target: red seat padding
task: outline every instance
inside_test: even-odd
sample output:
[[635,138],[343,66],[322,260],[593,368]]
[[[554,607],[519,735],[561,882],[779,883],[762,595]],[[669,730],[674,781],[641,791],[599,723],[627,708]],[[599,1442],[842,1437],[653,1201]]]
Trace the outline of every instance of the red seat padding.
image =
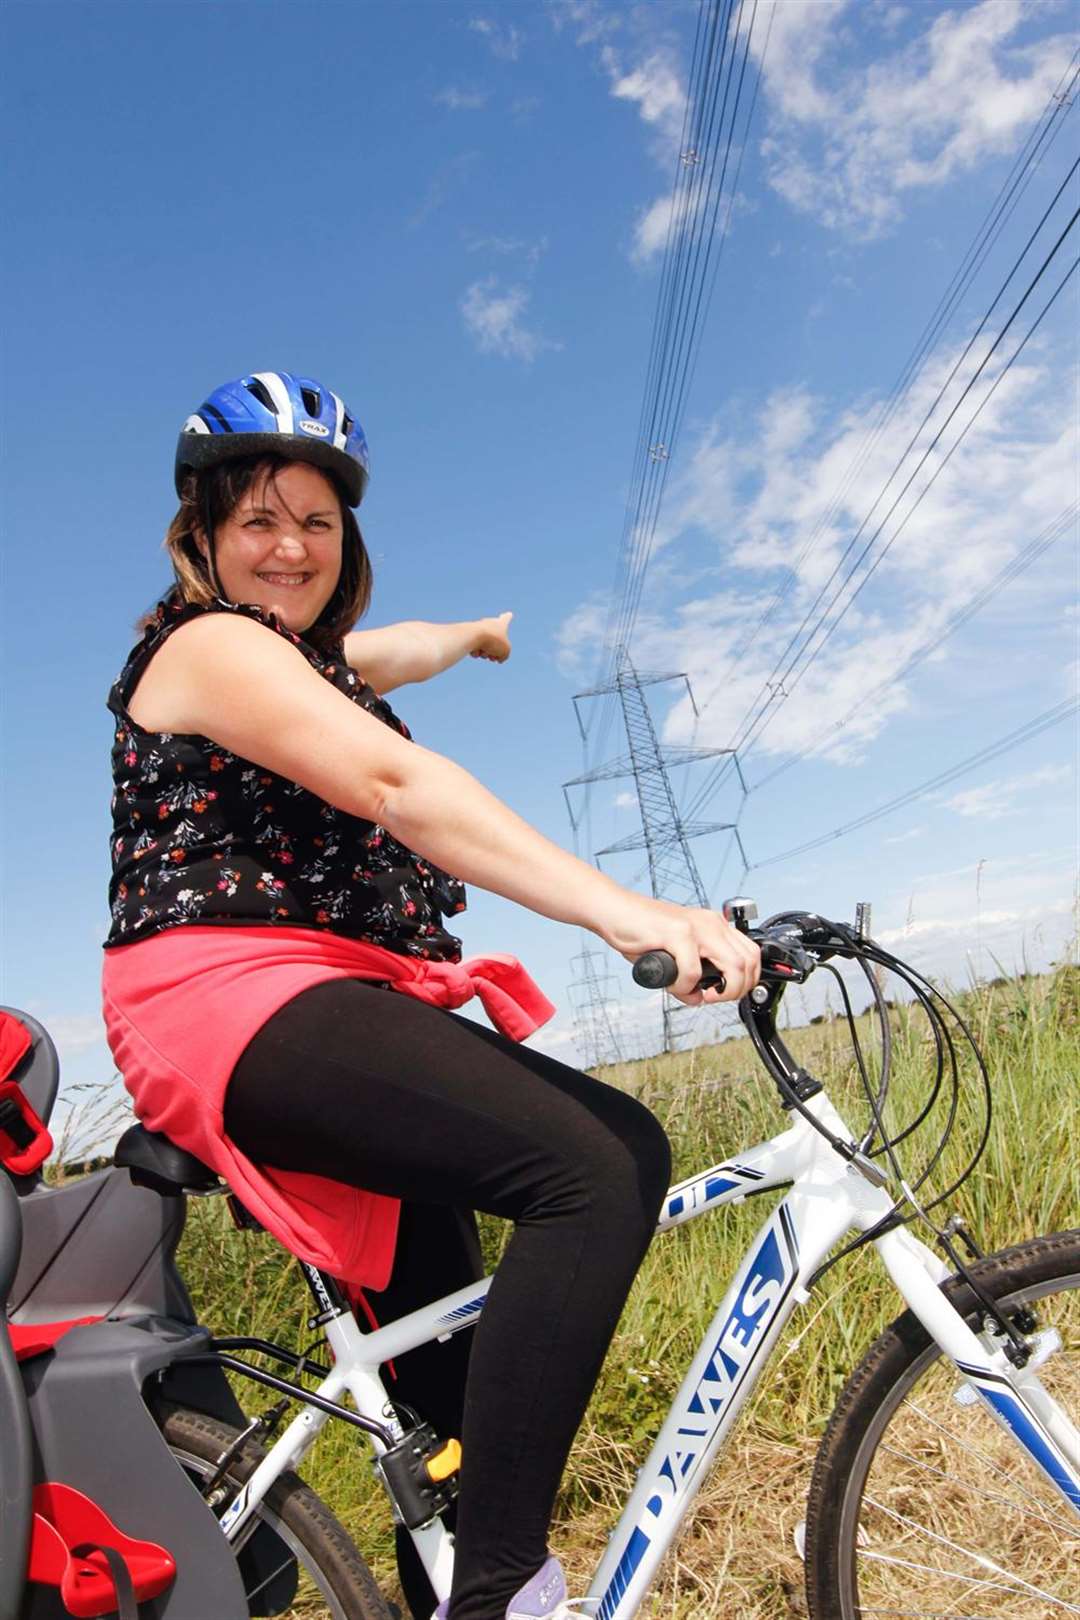
[[0,1080],[6,1079],[13,1071],[31,1045],[31,1034],[23,1023],[9,1012],[0,1011]]
[[52,1137],[16,1082],[9,1079],[31,1046],[31,1034],[25,1025],[11,1013],[0,1011],[0,1104],[4,1105],[0,1119],[0,1161],[12,1174],[27,1175],[38,1170],[53,1148]]
[[16,1175],[29,1175],[37,1171],[53,1149],[54,1144],[51,1134],[23,1092],[19,1082],[8,1079],[0,1081],[0,1164]]
[[64,1322],[24,1325],[10,1322],[6,1325],[18,1362],[52,1349],[56,1342],[73,1327],[90,1324],[103,1320],[101,1316],[88,1316]]
[[127,1566],[138,1604],[160,1595],[175,1578],[176,1568],[172,1555],[159,1545],[127,1536],[116,1527],[102,1509],[74,1488],[59,1483],[45,1483],[34,1487],[32,1530],[28,1580],[57,1588],[68,1613],[88,1620],[117,1611],[119,1599],[106,1559],[95,1550],[76,1555],[71,1549],[89,1544],[115,1549]]

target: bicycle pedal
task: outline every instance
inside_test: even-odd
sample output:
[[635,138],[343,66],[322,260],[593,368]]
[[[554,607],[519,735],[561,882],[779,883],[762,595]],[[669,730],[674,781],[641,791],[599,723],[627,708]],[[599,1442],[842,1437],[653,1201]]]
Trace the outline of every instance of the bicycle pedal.
[[420,1529],[432,1523],[457,1495],[461,1455],[460,1443],[455,1440],[440,1441],[429,1424],[423,1424],[408,1431],[396,1445],[374,1459],[374,1467],[388,1492],[395,1517],[409,1529]]

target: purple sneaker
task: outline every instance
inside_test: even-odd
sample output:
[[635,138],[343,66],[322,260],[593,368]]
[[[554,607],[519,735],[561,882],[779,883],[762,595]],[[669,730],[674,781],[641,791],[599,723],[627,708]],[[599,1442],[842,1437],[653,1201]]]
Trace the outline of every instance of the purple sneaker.
[[[506,1612],[506,1620],[584,1620],[583,1612],[568,1604],[564,1572],[557,1558],[551,1554],[537,1573],[511,1600]],[[447,1620],[449,1601],[443,1601],[436,1610],[432,1620]]]
[[508,1620],[554,1620],[565,1615],[566,1586],[563,1569],[557,1558],[552,1555],[548,1557],[543,1566],[509,1603],[506,1613]]

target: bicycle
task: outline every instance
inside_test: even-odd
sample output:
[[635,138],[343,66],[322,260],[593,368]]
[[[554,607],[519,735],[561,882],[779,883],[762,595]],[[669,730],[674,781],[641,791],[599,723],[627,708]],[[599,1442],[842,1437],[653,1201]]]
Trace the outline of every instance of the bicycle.
[[[725,912],[762,947],[762,983],[739,1004],[740,1017],[792,1120],[780,1134],[684,1180],[668,1192],[657,1233],[749,1197],[789,1188],[755,1236],[692,1361],[594,1574],[582,1606],[599,1620],[631,1620],[791,1315],[835,1261],[863,1245],[874,1247],[908,1309],[878,1339],[845,1385],[822,1441],[811,1480],[803,1541],[808,1606],[815,1620],[889,1614],[1031,1620],[1080,1612],[1080,1438],[1071,1414],[1080,1402],[1080,1230],[1042,1237],[987,1257],[955,1216],[939,1226],[932,1215],[973,1170],[990,1130],[986,1071],[963,1019],[925,979],[856,929],[806,913],[783,913],[754,930],[752,903],[735,900]],[[378,1368],[417,1345],[471,1328],[481,1314],[489,1281],[474,1284],[371,1332],[361,1330],[333,1278],[302,1262],[332,1367],[263,1340],[220,1339],[188,1346],[183,1366],[239,1372],[282,1396],[272,1414],[241,1427],[170,1401],[156,1407],[163,1437],[198,1486],[240,1563],[250,1613],[282,1612],[266,1605],[296,1560],[336,1620],[387,1620],[391,1612],[342,1528],[293,1473],[331,1416],[368,1433],[395,1518],[408,1527],[439,1598],[449,1593],[454,1547],[439,1514],[454,1493],[459,1451],[389,1398]],[[776,1014],[786,987],[829,965],[831,956],[856,962],[865,975],[880,1030],[881,1057],[876,1082],[862,1052],[847,991],[838,976],[871,1124],[856,1138],[817,1080],[795,1062],[777,1031]],[[930,1091],[914,1120],[891,1132],[885,1121],[892,1058],[889,1014],[874,969],[897,973],[930,1021],[936,1057]],[[116,1164],[163,1193],[214,1191],[217,1177],[169,1143],[133,1126],[117,1149]],[[946,1189],[931,1198],[928,1185],[955,1125],[963,1080],[952,1028],[970,1047],[986,1107],[986,1123],[970,1161]],[[917,1176],[907,1179],[896,1152],[941,1106],[946,1112],[941,1137]],[[674,963],[655,952],[635,965],[635,978],[656,988],[673,981]],[[241,1359],[244,1351],[274,1358],[295,1376],[282,1378]],[[932,1231],[946,1258],[941,1260],[909,1229],[916,1219]],[[278,1564],[266,1563],[266,1529],[285,1547]],[[274,1438],[289,1398],[302,1402],[299,1414]],[[262,1534],[262,1560],[244,1570]]]

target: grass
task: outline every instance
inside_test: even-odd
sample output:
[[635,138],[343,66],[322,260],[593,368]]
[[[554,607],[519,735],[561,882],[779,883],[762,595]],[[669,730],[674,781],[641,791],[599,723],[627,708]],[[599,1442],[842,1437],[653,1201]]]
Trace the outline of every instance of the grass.
[[[845,1378],[881,1328],[897,1314],[898,1301],[872,1254],[863,1251],[835,1267],[792,1323],[733,1437],[719,1481],[705,1487],[646,1607],[659,1620],[782,1620],[805,1612],[793,1541],[817,1441]],[[552,1540],[582,1591],[661,1418],[750,1238],[779,1196],[767,1195],[682,1226],[658,1240],[642,1268],[576,1443],[562,1491]],[[1052,975],[997,982],[962,995],[958,1002],[988,1062],[995,1106],[993,1135],[977,1171],[947,1207],[961,1211],[987,1252],[1036,1234],[1078,1224],[1080,1177],[1075,1147],[1080,1135],[1080,968],[1065,965]],[[745,1038],[604,1070],[603,1078],[638,1094],[660,1115],[672,1137],[678,1179],[776,1133],[783,1122],[772,1087]],[[301,1344],[309,1305],[300,1276],[268,1238],[234,1232],[218,1199],[193,1204],[180,1260],[200,1314],[218,1333],[247,1332]],[[395,1587],[387,1515],[364,1453],[341,1425],[331,1425],[304,1467],[305,1477],[338,1513],[391,1593]],[[825,1080],[839,1109],[856,1125],[864,1116],[844,1022],[828,1021],[784,1034],[797,1059]],[[891,1011],[896,1067],[889,1108],[893,1123],[912,1118],[926,1087],[931,1048],[925,1020],[906,1006]],[[943,1173],[962,1164],[978,1132],[977,1111],[965,1105]],[[903,1150],[908,1178],[937,1139],[929,1128]],[[498,1222],[484,1222],[485,1248],[494,1259],[506,1235]],[[867,1016],[858,1021],[868,1049],[873,1045]],[[975,1070],[964,1067],[969,1098]]]

